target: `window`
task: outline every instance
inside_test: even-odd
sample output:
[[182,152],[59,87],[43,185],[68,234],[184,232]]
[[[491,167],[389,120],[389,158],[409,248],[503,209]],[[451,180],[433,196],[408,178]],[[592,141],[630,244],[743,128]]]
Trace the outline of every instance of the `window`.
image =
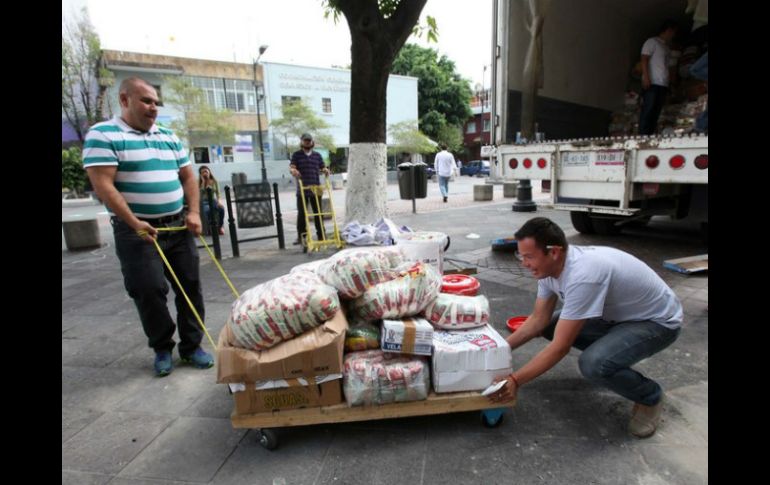
[[466,129],[466,133],[469,134],[475,133],[477,129],[477,125],[475,121],[473,122],[469,122],[467,125]]
[[250,81],[233,79],[213,78],[193,76],[185,76],[185,80],[189,81],[192,85],[203,90],[206,101],[212,108],[219,109],[229,109],[236,112],[247,112],[256,113],[254,84]]
[[298,96],[282,96],[281,98],[281,102],[282,106],[286,106],[292,103],[300,101],[302,99]]
[[322,112],[325,113],[332,113],[331,98],[322,98]]
[[483,131],[488,132],[490,131],[490,119],[484,119],[483,122]]
[[161,86],[159,85],[152,85],[152,86],[156,91],[158,97],[158,101],[157,106],[163,106],[163,100],[161,90]]

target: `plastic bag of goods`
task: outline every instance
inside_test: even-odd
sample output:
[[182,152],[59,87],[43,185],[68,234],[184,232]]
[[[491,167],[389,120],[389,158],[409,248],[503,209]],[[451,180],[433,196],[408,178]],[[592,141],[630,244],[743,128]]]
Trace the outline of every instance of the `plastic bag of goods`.
[[315,327],[332,318],[340,307],[336,289],[322,282],[318,276],[312,273],[302,271],[282,276],[245,291],[231,306],[231,316],[228,323],[235,339],[234,345],[251,350],[265,350]]
[[346,352],[360,351],[380,348],[380,330],[378,322],[371,322],[360,319],[353,318],[346,333],[344,348]]
[[403,257],[399,249],[392,247],[385,247],[381,248],[354,248],[341,251],[323,261],[314,270],[325,283],[337,289],[340,297],[350,299],[358,297],[371,287],[379,283],[390,280],[396,277],[397,273],[392,270],[403,262]]
[[441,287],[441,276],[434,267],[428,264],[418,262],[416,263],[406,263],[398,267],[398,277],[389,281],[378,284],[370,288],[361,296],[351,302],[350,309],[355,316],[371,321],[385,318],[390,319],[419,315],[437,296]]
[[476,296],[467,296],[444,293],[439,293],[438,297],[427,306],[424,313],[426,318],[436,328],[452,330],[468,329],[482,326],[488,323],[490,314],[489,303],[486,297],[482,295]]
[[369,350],[347,354],[344,359],[343,378],[343,391],[348,405],[352,406],[423,400],[427,398],[430,387],[429,367],[427,357],[397,354],[387,354],[380,350]]

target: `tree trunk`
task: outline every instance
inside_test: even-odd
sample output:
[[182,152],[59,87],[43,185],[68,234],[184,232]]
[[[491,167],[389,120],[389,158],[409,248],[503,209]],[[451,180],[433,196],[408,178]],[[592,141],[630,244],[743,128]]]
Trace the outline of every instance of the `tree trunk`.
[[386,19],[380,12],[377,0],[343,0],[338,2],[338,7],[347,20],[351,35],[351,80],[350,147],[348,161],[348,189],[346,193],[345,222],[356,220],[363,224],[373,223],[387,215],[387,186],[386,103],[388,76],[395,57],[412,31],[427,0],[402,0],[391,16]]

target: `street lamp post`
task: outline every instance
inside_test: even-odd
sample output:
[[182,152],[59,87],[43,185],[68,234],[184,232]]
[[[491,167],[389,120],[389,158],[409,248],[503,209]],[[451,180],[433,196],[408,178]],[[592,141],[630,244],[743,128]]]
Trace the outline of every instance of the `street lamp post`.
[[257,79],[257,67],[259,63],[259,59],[269,46],[263,45],[259,47],[259,56],[253,61],[254,82],[256,101],[257,117],[258,133],[259,151],[261,162],[262,182],[267,183],[267,175],[264,156],[263,145],[261,120],[260,105],[260,95],[259,90],[260,84]]
[[487,66],[485,65],[483,68],[482,78],[482,82],[477,92],[481,104],[480,119],[480,146],[479,159],[482,159],[481,151],[484,145],[484,114],[485,92],[484,83]]

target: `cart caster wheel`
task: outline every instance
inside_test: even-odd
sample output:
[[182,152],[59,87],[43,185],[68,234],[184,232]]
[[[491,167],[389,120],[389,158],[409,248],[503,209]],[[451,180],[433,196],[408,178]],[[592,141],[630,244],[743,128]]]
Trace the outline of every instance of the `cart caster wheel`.
[[502,422],[504,418],[504,409],[490,409],[488,410],[483,410],[481,414],[482,422],[483,425],[488,428],[495,428],[499,426]]
[[263,447],[268,450],[274,450],[278,445],[278,439],[276,434],[274,430],[268,429],[261,429],[259,433],[259,444]]

